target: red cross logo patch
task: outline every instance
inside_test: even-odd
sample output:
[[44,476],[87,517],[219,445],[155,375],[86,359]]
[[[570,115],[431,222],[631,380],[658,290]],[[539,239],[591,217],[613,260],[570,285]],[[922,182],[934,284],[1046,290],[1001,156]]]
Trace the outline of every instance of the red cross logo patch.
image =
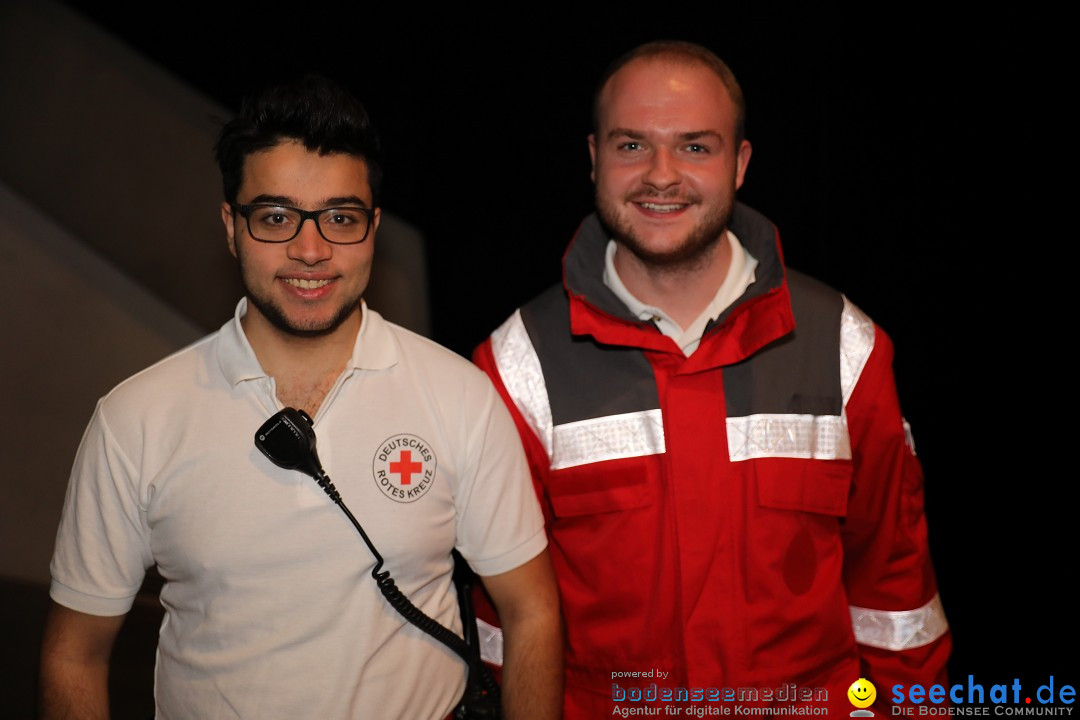
[[417,436],[409,434],[396,434],[380,444],[373,460],[373,478],[384,495],[398,502],[409,503],[416,501],[429,491],[435,479],[437,462],[434,452],[429,444]]

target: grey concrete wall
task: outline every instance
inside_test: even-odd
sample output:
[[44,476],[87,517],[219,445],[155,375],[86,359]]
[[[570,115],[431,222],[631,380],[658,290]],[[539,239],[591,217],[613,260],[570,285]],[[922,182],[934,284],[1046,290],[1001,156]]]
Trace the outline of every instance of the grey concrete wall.
[[0,491],[0,577],[47,583],[49,561],[74,453],[98,398],[124,378],[203,335],[203,331],[8,189],[0,184],[0,251],[15,271],[0,286],[0,325],[3,329],[4,348],[0,355],[0,381],[6,406],[0,410]]
[[227,118],[229,114],[191,91],[66,8],[49,2],[12,2],[0,4],[0,93],[6,109],[0,115],[0,179],[54,217],[60,224],[204,328],[215,327],[240,293],[229,257],[221,253],[224,239],[219,217],[220,182],[211,153],[215,135],[214,117]]

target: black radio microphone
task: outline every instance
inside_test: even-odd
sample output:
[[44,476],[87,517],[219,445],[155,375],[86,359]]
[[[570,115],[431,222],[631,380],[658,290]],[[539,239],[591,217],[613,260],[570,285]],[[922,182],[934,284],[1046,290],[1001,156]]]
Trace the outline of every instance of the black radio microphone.
[[334,502],[338,502],[340,497],[322,466],[316,451],[316,438],[313,428],[313,421],[307,413],[290,407],[282,410],[266,421],[255,434],[255,445],[263,454],[275,464],[285,469],[298,470],[312,477],[326,492]]

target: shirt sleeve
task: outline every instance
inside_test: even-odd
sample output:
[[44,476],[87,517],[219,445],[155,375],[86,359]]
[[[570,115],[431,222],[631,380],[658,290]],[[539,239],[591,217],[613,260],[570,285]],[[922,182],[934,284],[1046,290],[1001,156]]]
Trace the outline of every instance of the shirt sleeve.
[[103,400],[98,405],[81,441],[70,478],[50,569],[52,577],[50,595],[57,603],[84,613],[102,616],[124,615],[130,608],[152,559],[144,510],[140,502],[137,468],[116,442],[106,421]]
[[906,422],[901,415],[892,370],[893,345],[885,333],[863,316],[871,344],[845,407],[852,447],[853,485],[842,535],[845,549],[844,578],[855,636],[859,645],[863,674],[881,689],[897,684],[946,685],[946,665],[951,645],[948,626],[938,592],[929,550],[927,525],[924,510],[923,475]]
[[504,573],[524,564],[541,553],[547,546],[543,518],[531,487],[528,468],[521,445],[510,416],[491,384],[486,378],[479,376],[483,386],[483,395],[478,418],[471,419],[471,429],[468,440],[470,457],[476,459],[471,474],[474,480],[467,488],[459,506],[464,508],[458,519],[458,549],[480,576],[489,576]]

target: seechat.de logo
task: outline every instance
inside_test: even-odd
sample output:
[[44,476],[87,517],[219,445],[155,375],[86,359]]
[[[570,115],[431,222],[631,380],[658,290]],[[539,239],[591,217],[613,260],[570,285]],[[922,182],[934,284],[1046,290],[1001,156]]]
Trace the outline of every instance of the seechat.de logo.
[[1010,684],[994,684],[987,688],[975,681],[973,675],[968,675],[966,683],[957,683],[947,687],[939,684],[926,687],[917,684],[909,686],[898,684],[892,686],[890,700],[893,705],[892,714],[909,716],[920,715],[992,715],[1002,716],[1025,715],[1071,715],[1076,693],[1074,686],[1061,683],[1052,676],[1032,693],[1023,689],[1019,679],[1014,678]]

